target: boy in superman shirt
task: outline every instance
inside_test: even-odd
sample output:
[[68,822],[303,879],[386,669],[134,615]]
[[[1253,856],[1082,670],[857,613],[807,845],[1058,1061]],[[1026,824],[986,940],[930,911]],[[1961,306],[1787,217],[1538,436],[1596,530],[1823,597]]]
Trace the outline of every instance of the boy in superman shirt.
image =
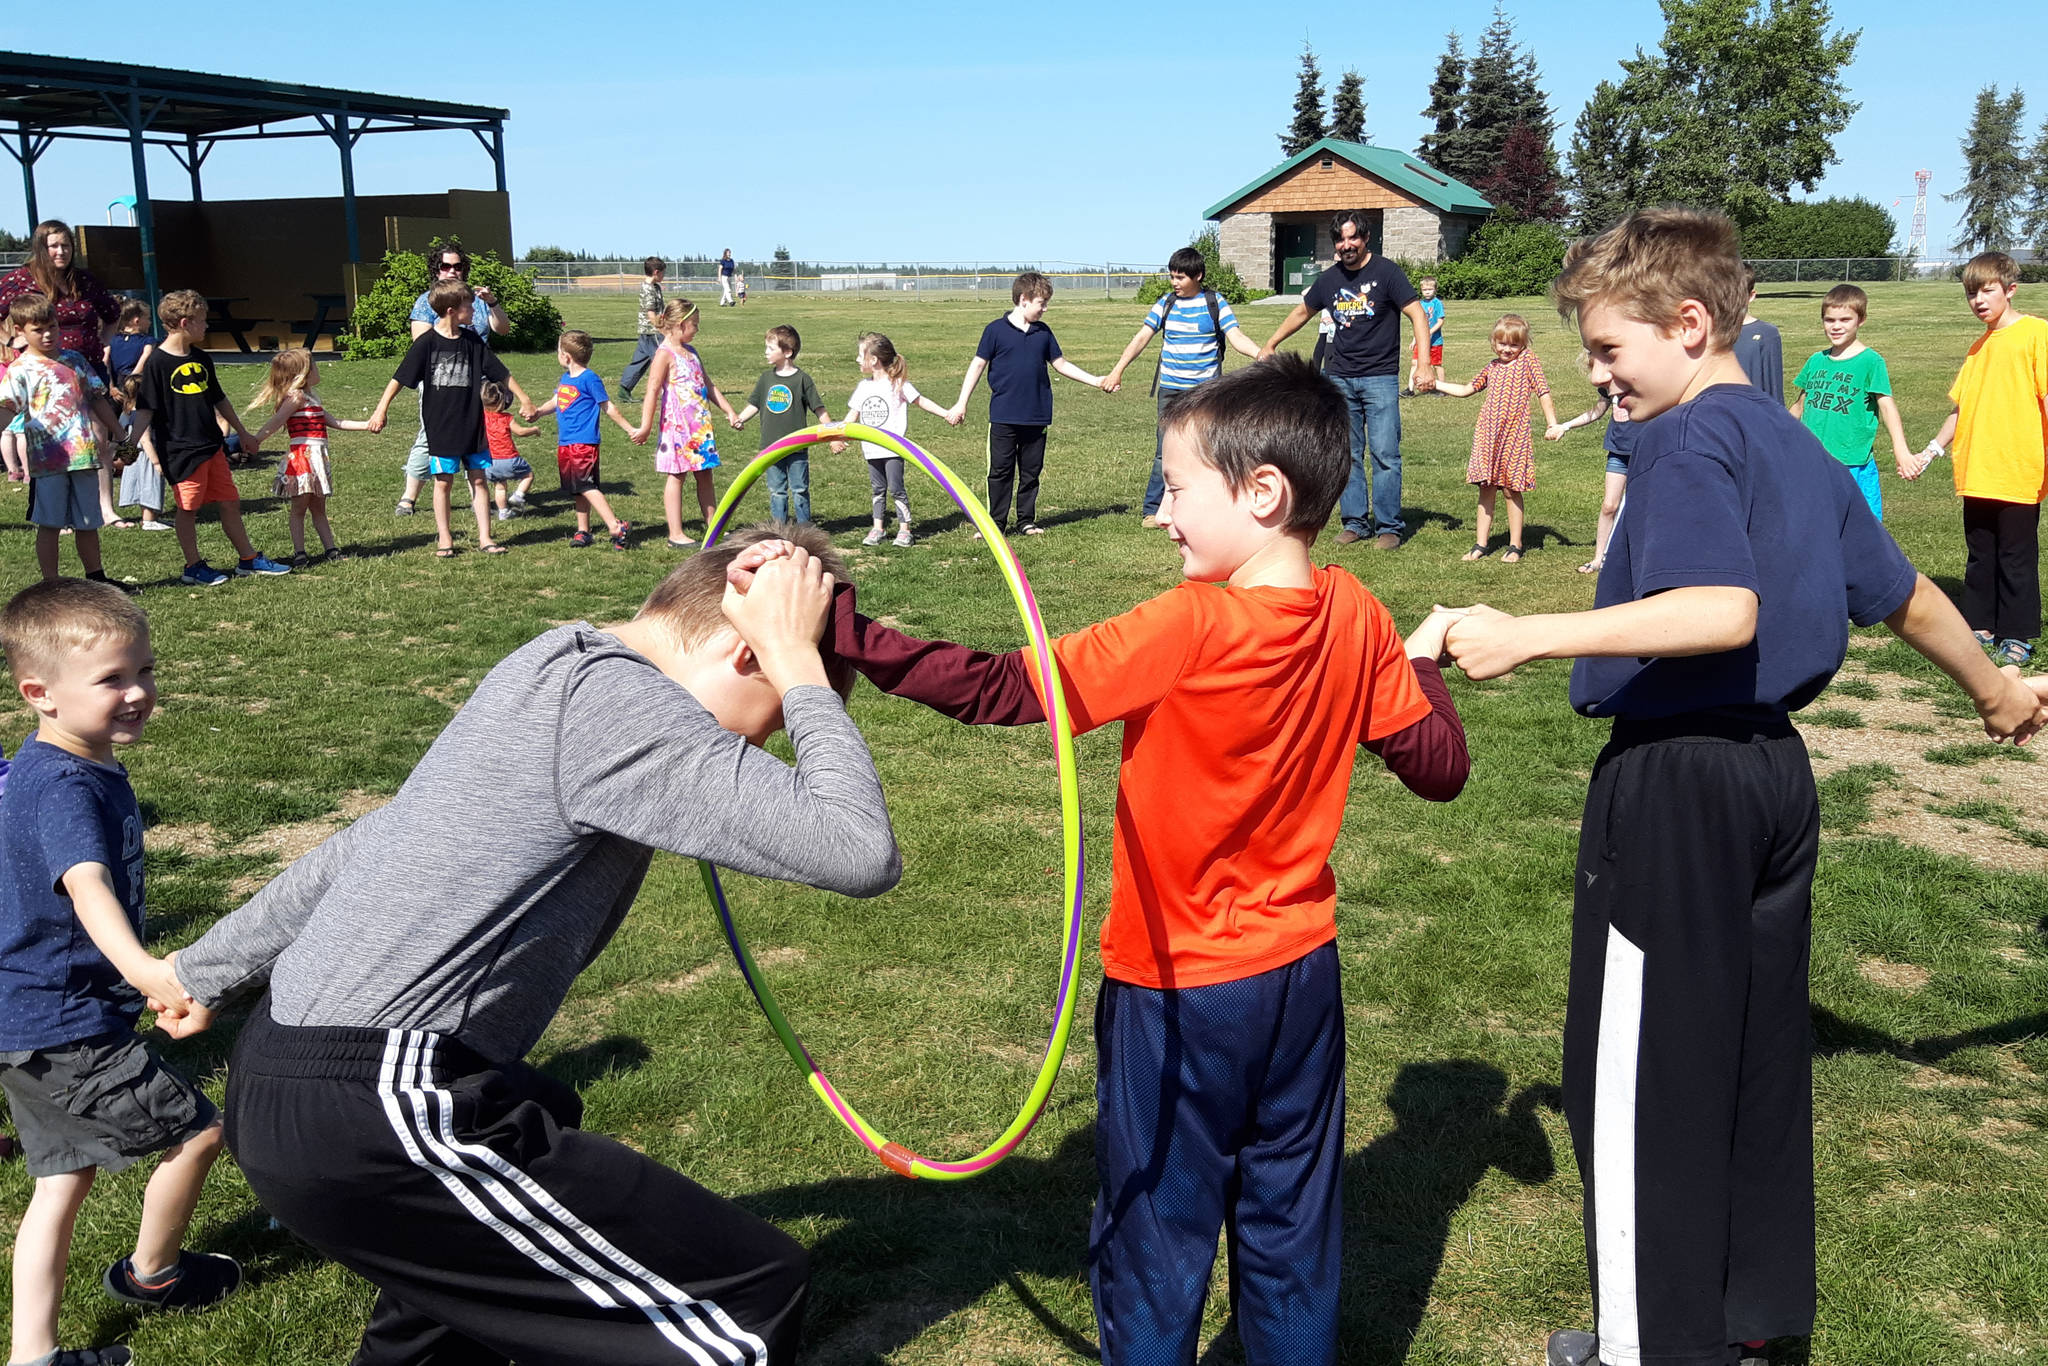
[[593,509],[605,521],[613,549],[626,550],[632,524],[614,514],[599,485],[600,413],[607,415],[630,436],[635,429],[608,394],[602,378],[587,366],[594,349],[594,340],[588,332],[570,329],[560,334],[557,357],[565,369],[552,398],[535,410],[535,415],[556,414],[558,425],[558,462],[563,490],[575,496],[577,528],[569,543],[579,549],[593,544],[590,521]]
[[[1076,733],[1123,721],[1111,906],[1101,934],[1104,983],[1097,1002],[1099,1188],[1091,1238],[1091,1274],[1104,1363],[1192,1362],[1219,1230],[1229,1228],[1237,1321],[1248,1362],[1329,1363],[1336,1358],[1344,1108],[1344,1045],[1330,852],[1340,829],[1358,745],[1374,752],[1420,797],[1449,801],[1469,770],[1462,729],[1436,664],[1449,618],[1433,615],[1404,646],[1386,609],[1350,574],[1310,558],[1349,472],[1348,414],[1340,393],[1300,358],[1282,354],[1176,396],[1163,413],[1165,496],[1158,515],[1181,553],[1186,582],[1123,615],[1056,640],[1053,647]],[[971,724],[1042,723],[1045,711],[1026,657],[916,640],[858,615],[842,586],[829,639],[835,652],[881,687]],[[735,584],[773,547],[735,563]]]

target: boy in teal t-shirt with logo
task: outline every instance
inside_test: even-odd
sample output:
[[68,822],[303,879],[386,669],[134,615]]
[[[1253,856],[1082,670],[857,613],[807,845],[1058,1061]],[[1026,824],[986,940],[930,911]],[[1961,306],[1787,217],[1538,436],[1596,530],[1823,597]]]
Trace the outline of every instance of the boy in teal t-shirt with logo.
[[[829,420],[827,409],[813,378],[795,364],[802,343],[795,328],[779,324],[766,330],[763,355],[770,365],[758,379],[746,407],[730,420],[735,431],[760,413],[760,450],[804,428],[806,416],[814,414],[820,424]],[[809,460],[807,447],[782,458],[766,472],[771,520],[810,523]]]
[[1847,284],[1832,288],[1822,303],[1822,324],[1830,346],[1810,356],[1793,382],[1801,393],[1790,409],[1820,440],[1829,453],[1849,468],[1874,515],[1882,519],[1881,486],[1873,451],[1880,420],[1890,435],[1900,476],[1917,464],[1907,446],[1886,363],[1879,353],[1857,341],[1858,333],[1867,317],[1868,298],[1864,290]]

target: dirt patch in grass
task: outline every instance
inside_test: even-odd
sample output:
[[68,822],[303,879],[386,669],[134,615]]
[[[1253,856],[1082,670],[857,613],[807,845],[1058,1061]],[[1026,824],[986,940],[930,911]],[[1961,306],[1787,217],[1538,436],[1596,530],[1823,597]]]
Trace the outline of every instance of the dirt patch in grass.
[[[671,995],[685,993],[719,976],[736,973],[736,965],[728,957],[719,957],[655,986],[658,992]],[[778,947],[753,952],[753,959],[757,967],[764,969],[804,961],[808,955],[803,949],[795,947]]]
[[1856,698],[1856,708],[1866,723],[1861,728],[1809,730],[1809,745],[1825,753],[1814,758],[1815,775],[1822,779],[1858,765],[1884,765],[1896,772],[1896,779],[1871,798],[1871,816],[1858,833],[1885,835],[1999,870],[2048,874],[2048,823],[2034,813],[2048,812],[2048,763],[2034,761],[2034,745],[2017,751],[1988,744],[1977,722],[1940,715],[1933,702],[1901,695],[1918,684],[1889,673],[1858,671],[1853,650],[1843,679],[1855,682],[1857,694],[1875,690],[1879,696]]
[[1897,963],[1880,958],[1865,958],[1858,961],[1858,972],[1866,981],[1889,989],[1915,993],[1924,988],[1932,978],[1929,971],[1916,965]]
[[2024,1157],[2031,1155],[2025,1146],[2008,1141],[2032,1133],[2031,1126],[2016,1120],[2005,1118],[1985,1118],[1967,1135],[2009,1156]]

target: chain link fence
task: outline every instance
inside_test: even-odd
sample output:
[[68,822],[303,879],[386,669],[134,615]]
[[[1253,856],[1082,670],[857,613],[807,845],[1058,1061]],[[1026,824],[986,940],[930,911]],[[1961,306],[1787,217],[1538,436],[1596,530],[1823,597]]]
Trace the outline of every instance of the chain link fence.
[[[1159,267],[1112,262],[965,263],[760,262],[735,262],[751,296],[775,293],[906,293],[920,295],[997,295],[1007,300],[1015,275],[1032,269],[1049,277],[1058,291],[1114,297],[1134,293],[1147,279],[1163,273]],[[644,277],[644,259],[610,261],[519,261],[514,268],[531,274],[537,289],[547,294],[637,294]],[[716,260],[667,261],[664,288],[669,293],[719,295],[720,285]]]
[[1954,276],[1963,260],[1926,259],[1903,255],[1851,258],[1755,259],[1746,262],[1756,270],[1758,283],[1803,283],[1828,284],[1897,281],[1947,280]]

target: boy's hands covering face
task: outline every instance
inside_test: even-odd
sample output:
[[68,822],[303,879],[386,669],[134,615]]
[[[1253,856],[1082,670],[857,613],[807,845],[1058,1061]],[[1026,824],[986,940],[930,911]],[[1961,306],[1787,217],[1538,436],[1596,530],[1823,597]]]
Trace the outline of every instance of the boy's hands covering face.
[[828,686],[817,646],[830,615],[834,579],[827,567],[800,547],[753,567],[751,583],[744,593],[729,580],[722,605],[725,614],[778,691],[809,683]]

